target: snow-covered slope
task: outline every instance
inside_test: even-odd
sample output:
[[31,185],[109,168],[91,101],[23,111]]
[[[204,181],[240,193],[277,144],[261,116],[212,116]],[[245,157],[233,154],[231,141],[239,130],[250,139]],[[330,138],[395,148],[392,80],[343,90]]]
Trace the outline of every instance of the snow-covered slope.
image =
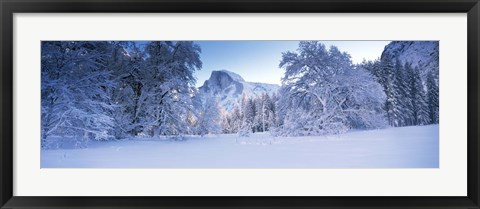
[[249,97],[254,97],[262,95],[264,93],[271,95],[277,92],[280,87],[279,85],[271,84],[250,82],[246,81],[239,75],[233,72],[225,70],[218,71],[213,71],[210,77],[199,89],[199,94],[206,95],[210,94],[217,98],[221,106],[227,111],[233,111],[234,105],[240,103],[243,94]]
[[392,55],[400,60],[404,65],[406,61],[407,62],[411,63],[413,67],[419,67],[421,74],[422,80],[425,81],[426,80],[426,76],[430,71],[438,80],[439,70],[439,41],[393,41],[387,45],[382,53],[382,57],[388,54]]

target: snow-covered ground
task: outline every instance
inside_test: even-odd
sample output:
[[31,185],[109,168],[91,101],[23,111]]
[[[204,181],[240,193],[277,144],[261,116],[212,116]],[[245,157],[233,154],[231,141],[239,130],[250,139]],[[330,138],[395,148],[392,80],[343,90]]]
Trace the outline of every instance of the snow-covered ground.
[[69,148],[67,143],[60,149],[41,150],[41,168],[48,168],[439,168],[439,130],[438,125],[425,126],[393,128],[365,131],[354,131],[344,134],[331,136],[285,137],[273,137],[265,133],[255,134],[248,137],[239,137],[235,135],[214,135],[202,137],[191,136],[184,141],[157,140],[142,138],[127,140],[103,142],[89,142],[88,148],[78,149]]

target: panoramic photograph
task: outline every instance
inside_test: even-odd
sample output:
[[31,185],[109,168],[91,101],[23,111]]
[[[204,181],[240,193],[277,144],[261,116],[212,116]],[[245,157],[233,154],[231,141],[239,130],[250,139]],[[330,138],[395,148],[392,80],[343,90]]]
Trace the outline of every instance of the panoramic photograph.
[[439,41],[194,41],[177,41],[41,41],[41,132],[38,137],[41,142],[41,168],[142,168],[173,169],[184,168],[209,169],[278,169],[439,168]]

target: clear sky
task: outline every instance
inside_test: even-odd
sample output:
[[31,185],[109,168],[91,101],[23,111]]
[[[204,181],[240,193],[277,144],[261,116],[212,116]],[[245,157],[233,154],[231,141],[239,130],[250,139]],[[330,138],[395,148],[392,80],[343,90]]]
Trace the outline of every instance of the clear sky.
[[[212,71],[224,69],[234,72],[242,76],[246,81],[267,83],[276,84],[280,84],[280,80],[283,74],[283,69],[279,68],[282,52],[291,51],[295,51],[298,47],[298,41],[195,41],[202,47],[201,59],[203,63],[203,68],[195,73],[197,80],[197,87],[202,86],[205,80],[209,78]],[[322,41],[327,47],[334,45],[338,47],[340,51],[344,51],[351,55],[353,63],[361,63],[363,59],[372,60],[378,58],[389,41]]]

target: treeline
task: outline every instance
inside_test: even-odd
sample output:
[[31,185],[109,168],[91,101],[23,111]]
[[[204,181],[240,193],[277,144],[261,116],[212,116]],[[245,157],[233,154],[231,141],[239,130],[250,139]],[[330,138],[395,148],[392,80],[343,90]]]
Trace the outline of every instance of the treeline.
[[192,95],[196,94],[194,72],[202,67],[200,56],[201,51],[200,47],[192,42],[185,41],[179,42],[147,42],[143,43],[129,42],[93,41],[42,41],[41,46],[41,106],[42,142],[49,136],[53,135],[103,140],[141,135],[153,136],[166,135],[194,134],[202,128],[197,124],[199,114],[193,106]]
[[247,136],[251,133],[260,132],[270,131],[274,128],[278,126],[276,106],[276,101],[278,101],[278,97],[275,94],[271,96],[265,93],[256,97],[249,97],[243,94],[240,104],[235,106],[230,113],[223,112],[221,124],[222,128],[222,133],[226,133],[229,134],[234,133],[238,133],[243,136]]
[[385,54],[381,59],[362,63],[362,66],[373,74],[377,82],[381,84],[386,95],[387,96],[384,109],[390,126],[403,126],[437,124],[439,123],[439,93],[438,76],[432,71],[427,71],[425,78],[421,78],[421,69],[417,66],[413,67],[411,62],[407,62],[403,63],[398,59],[389,54]]
[[41,46],[41,104],[42,143],[48,136],[65,136],[85,139],[105,140],[138,136],[179,136],[189,134],[202,135],[214,133],[238,133],[243,136],[256,132],[269,132],[275,135],[302,136],[341,133],[351,129],[368,129],[392,126],[426,125],[439,122],[438,78],[430,71],[423,81],[420,75],[421,70],[410,63],[402,63],[392,55],[384,55],[380,60],[365,62],[359,65],[352,64],[350,56],[334,47],[328,49],[318,41],[301,41],[296,52],[284,52],[279,66],[285,71],[279,92],[273,95],[264,94],[256,97],[244,96],[230,113],[222,109],[214,96],[197,94],[194,72],[201,69],[202,65],[200,58],[201,50],[199,46],[190,41],[166,42],[67,41],[42,41]]

